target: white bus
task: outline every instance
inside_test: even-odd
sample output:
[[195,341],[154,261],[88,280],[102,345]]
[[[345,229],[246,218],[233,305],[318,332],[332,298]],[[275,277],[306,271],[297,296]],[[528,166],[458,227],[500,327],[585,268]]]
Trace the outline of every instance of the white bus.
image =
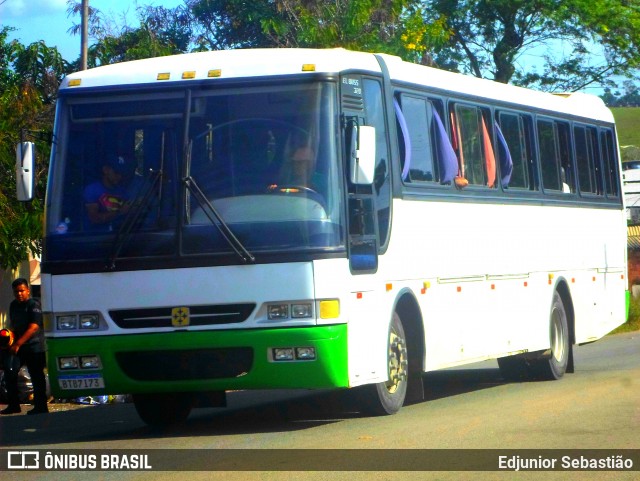
[[110,65],[70,75],[60,87],[47,196],[42,281],[51,385],[56,397],[132,393],[138,414],[150,425],[183,421],[194,406],[224,404],[226,390],[277,388],[351,388],[366,413],[394,414],[408,398],[421,399],[423,372],[496,358],[506,379],[536,377],[556,379],[573,370],[572,345],[595,341],[625,321],[626,229],[615,126],[612,115],[599,99],[581,94],[555,96],[406,63],[395,57],[342,50],[272,49],[197,53]]

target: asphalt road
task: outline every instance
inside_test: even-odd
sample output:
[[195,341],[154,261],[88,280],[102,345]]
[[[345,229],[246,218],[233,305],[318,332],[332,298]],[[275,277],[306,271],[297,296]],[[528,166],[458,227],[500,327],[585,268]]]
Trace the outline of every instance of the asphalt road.
[[[504,383],[494,361],[426,374],[425,381],[427,400],[406,407],[394,416],[371,418],[362,416],[342,392],[270,391],[229,393],[229,408],[194,410],[184,425],[161,431],[152,430],[141,422],[131,404],[100,405],[37,416],[10,416],[0,418],[0,445],[4,449],[127,449],[132,450],[165,449],[168,457],[177,449],[204,449],[202,456],[210,456],[224,449],[273,449],[276,454],[290,449],[367,449],[381,457],[390,454],[401,457],[420,452],[403,450],[468,449],[640,449],[640,332],[610,336],[596,343],[575,348],[576,373],[554,382]],[[303,473],[302,479],[443,479],[547,479],[640,480],[640,471],[628,472],[468,472],[378,471],[329,472],[317,470]],[[184,479],[186,474],[179,472],[133,473],[129,472],[61,473],[31,472],[11,477],[18,479]],[[189,472],[188,479],[300,479],[301,472],[244,472],[231,463],[228,472]],[[327,470],[343,460],[327,459]]]

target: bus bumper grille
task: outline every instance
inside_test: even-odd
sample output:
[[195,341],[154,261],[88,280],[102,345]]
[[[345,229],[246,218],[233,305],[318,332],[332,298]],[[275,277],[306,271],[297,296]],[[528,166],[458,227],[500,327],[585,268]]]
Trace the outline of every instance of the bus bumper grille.
[[116,359],[120,367],[125,374],[136,381],[175,381],[229,378],[235,378],[245,375],[250,371],[253,364],[253,349],[249,347],[236,347],[232,348],[184,350],[180,351],[154,351],[124,352],[116,353]]

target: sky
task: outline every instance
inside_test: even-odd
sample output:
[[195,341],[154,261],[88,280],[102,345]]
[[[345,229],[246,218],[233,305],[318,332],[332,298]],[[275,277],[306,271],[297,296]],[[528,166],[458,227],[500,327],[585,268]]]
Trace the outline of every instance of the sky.
[[[74,24],[81,24],[80,16],[67,17],[67,0],[0,0],[0,25],[12,27],[17,30],[10,34],[9,39],[18,39],[24,46],[43,39],[48,47],[57,47],[64,59],[71,62],[76,60],[80,55],[80,36],[67,33]],[[172,8],[184,2],[179,0],[89,0],[89,5],[100,10],[108,17],[114,18],[121,24],[123,14],[130,26],[137,26],[136,5],[151,5]]]

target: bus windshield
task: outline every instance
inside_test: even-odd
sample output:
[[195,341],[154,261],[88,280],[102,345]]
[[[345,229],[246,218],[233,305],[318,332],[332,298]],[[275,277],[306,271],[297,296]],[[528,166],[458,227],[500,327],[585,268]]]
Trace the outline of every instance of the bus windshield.
[[96,260],[113,262],[126,258],[216,256],[252,261],[262,253],[290,251],[306,252],[344,249],[340,172],[338,159],[337,89],[333,83],[300,83],[273,87],[175,90],[134,94],[127,92],[64,97],[60,101],[57,136],[49,186],[45,252],[47,262]]

